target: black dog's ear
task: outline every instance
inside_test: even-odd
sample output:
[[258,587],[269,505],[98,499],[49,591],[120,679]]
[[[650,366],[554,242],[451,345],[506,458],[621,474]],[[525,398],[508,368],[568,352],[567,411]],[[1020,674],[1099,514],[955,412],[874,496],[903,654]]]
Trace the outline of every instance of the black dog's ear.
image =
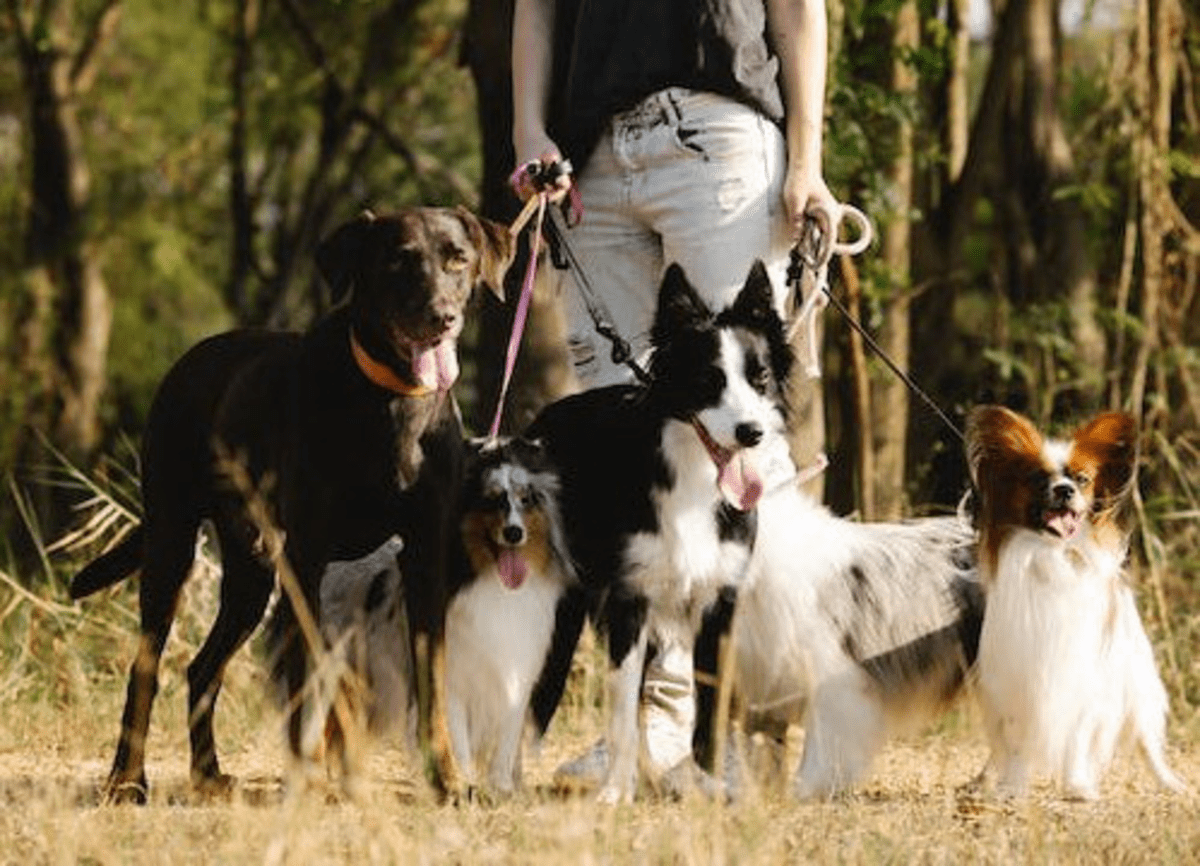
[[375,213],[365,209],[358,217],[340,226],[317,246],[314,257],[318,269],[330,289],[333,303],[339,303],[350,290],[361,262],[365,239],[370,228],[376,221]]
[[657,345],[669,338],[670,334],[687,329],[692,329],[710,320],[713,314],[686,276],[681,266],[673,262],[665,272],[661,285],[652,333],[652,342]]
[[507,228],[488,219],[479,217],[464,207],[458,205],[454,211],[464,225],[472,242],[479,254],[479,280],[486,285],[501,302],[505,300],[504,285],[504,277],[515,256],[516,250],[515,239]]

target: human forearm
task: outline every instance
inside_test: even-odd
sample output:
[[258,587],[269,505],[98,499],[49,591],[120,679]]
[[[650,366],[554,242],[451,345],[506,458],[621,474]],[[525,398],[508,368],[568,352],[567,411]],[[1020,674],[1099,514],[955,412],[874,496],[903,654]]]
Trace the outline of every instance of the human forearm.
[[518,164],[549,156],[558,156],[558,150],[546,132],[553,50],[555,0],[515,0],[512,48],[513,104],[513,139]]
[[780,63],[779,80],[783,92],[788,165],[784,196],[790,216],[795,222],[813,201],[827,207],[832,200],[823,180],[822,157],[827,55],[827,25],[825,0],[767,0],[768,18],[773,44]]

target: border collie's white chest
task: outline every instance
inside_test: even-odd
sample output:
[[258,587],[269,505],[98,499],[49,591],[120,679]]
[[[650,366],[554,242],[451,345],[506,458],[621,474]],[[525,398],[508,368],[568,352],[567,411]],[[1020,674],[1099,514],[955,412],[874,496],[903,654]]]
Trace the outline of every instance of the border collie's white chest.
[[722,586],[738,583],[745,572],[751,549],[743,540],[721,540],[717,512],[722,503],[715,468],[691,426],[678,422],[669,422],[663,430],[663,451],[673,476],[672,486],[651,492],[659,522],[657,533],[639,533],[631,537],[625,551],[625,580],[656,602],[650,608],[662,613],[669,611],[696,624],[705,608],[713,602]]

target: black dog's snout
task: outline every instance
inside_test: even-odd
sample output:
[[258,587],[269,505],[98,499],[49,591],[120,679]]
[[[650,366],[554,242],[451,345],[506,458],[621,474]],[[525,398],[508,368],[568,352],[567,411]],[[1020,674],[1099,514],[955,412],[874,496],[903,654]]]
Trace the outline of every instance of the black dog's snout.
[[524,530],[519,525],[509,524],[504,527],[502,533],[504,539],[508,544],[515,545],[520,544],[524,539]]
[[763,431],[760,425],[756,423],[741,423],[735,426],[734,434],[736,440],[742,447],[752,447],[758,444],[763,438]]

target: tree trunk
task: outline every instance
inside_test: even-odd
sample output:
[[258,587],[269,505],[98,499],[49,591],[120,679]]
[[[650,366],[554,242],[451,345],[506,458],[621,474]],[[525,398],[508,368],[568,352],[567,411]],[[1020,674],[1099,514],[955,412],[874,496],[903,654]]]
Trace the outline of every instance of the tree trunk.
[[49,353],[49,382],[54,392],[40,418],[56,446],[73,459],[85,458],[100,441],[99,408],[105,382],[107,349],[112,320],[112,304],[88,233],[87,214],[90,182],[75,105],[92,80],[96,54],[116,25],[120,9],[118,2],[105,4],[75,48],[70,44],[73,26],[70,4],[41,3],[24,19],[17,0],[9,0],[9,19],[18,44],[25,96],[28,105],[32,166],[25,244],[25,265],[32,299],[30,311],[53,309],[54,322],[31,322],[25,333],[40,344],[27,347],[36,353]]
[[1095,410],[1100,395],[1106,354],[1104,338],[1096,319],[1097,277],[1087,249],[1086,220],[1078,198],[1066,193],[1076,181],[1074,159],[1058,110],[1061,36],[1058,25],[1058,3],[1054,0],[1029,0],[1025,24],[1024,103],[1024,131],[1030,145],[1035,171],[1030,174],[1035,186],[1026,191],[1027,208],[1033,211],[1039,251],[1034,280],[1039,298],[1059,298],[1067,305],[1071,339],[1075,353],[1073,361],[1079,409]]
[[969,87],[970,31],[968,25],[968,14],[969,0],[950,0],[948,26],[950,33],[950,64],[945,86],[946,96],[945,148],[947,158],[946,175],[950,183],[956,182],[961,175],[967,154],[970,117],[968,95]]
[[[911,259],[911,214],[914,198],[913,127],[909,118],[896,120],[893,159],[888,171],[888,187],[892,210],[882,232],[881,263],[891,289],[884,302],[882,321],[877,339],[881,347],[902,370],[909,367],[911,298],[910,287]],[[873,495],[862,495],[864,519],[898,519],[904,511],[905,458],[909,406],[908,393],[903,383],[884,369],[872,378],[871,396],[873,428],[874,473],[861,477],[861,484],[873,486]],[[893,23],[892,43],[893,47],[892,89],[896,95],[915,98],[917,78],[908,56],[919,46],[920,30],[916,0],[904,0]],[[867,504],[874,504],[874,513],[867,513]]]

